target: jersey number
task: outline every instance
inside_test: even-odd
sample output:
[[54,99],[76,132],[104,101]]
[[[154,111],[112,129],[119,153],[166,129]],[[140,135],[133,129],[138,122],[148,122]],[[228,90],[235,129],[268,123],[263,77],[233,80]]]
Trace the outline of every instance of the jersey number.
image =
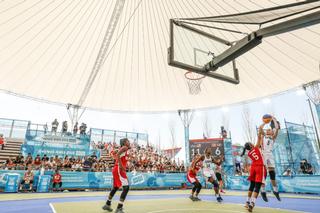
[[255,160],[259,160],[259,156],[254,152],[253,151],[252,155]]
[[196,154],[200,154],[200,149],[192,149],[192,155],[194,156]]

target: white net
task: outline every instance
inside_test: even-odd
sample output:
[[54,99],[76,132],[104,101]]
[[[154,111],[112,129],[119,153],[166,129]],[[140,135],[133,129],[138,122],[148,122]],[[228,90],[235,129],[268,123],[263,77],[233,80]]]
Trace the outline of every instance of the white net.
[[316,81],[315,81],[308,84],[304,87],[306,91],[307,96],[316,104],[320,104],[320,80]]
[[185,73],[185,77],[188,85],[189,90],[189,94],[194,95],[198,95],[201,91],[201,85],[202,81],[205,77],[205,76],[200,74],[189,71]]

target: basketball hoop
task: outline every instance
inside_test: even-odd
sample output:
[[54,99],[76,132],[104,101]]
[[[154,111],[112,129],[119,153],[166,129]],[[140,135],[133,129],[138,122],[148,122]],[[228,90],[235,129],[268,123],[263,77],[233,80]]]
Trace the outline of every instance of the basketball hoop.
[[193,72],[189,71],[185,73],[185,78],[187,79],[187,83],[189,88],[189,93],[192,95],[198,95],[201,91],[201,83],[204,77],[206,76]]

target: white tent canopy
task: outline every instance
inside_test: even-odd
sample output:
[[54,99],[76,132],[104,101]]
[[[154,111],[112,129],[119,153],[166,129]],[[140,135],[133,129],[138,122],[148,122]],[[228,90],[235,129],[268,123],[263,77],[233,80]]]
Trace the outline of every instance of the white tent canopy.
[[[195,96],[190,95],[184,75],[186,71],[169,66],[167,62],[167,49],[169,45],[169,19],[180,17],[203,17],[237,13],[277,6],[280,1],[266,0],[235,0],[231,1],[217,0],[127,0],[112,38],[106,59],[83,105],[85,107],[102,110],[131,111],[142,111],[147,112],[214,107],[237,103],[272,95],[291,89],[320,78],[319,62],[320,58],[320,24],[265,39],[261,45],[241,56],[237,61],[240,77],[240,84],[235,85],[209,78],[203,80],[201,93]],[[97,56],[116,1],[86,0],[76,1],[54,0],[1,0],[0,5],[0,89],[11,93],[57,103],[68,104],[77,104],[85,87]],[[296,2],[296,0],[282,0],[281,5]],[[244,29],[244,25],[231,25],[232,29]]]

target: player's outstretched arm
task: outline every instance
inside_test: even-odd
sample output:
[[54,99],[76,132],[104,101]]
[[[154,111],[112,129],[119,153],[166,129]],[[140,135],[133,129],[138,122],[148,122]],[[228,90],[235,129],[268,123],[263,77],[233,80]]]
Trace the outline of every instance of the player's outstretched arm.
[[127,151],[128,149],[128,147],[126,146],[124,146],[120,148],[117,154],[117,158],[120,170],[124,170],[124,164],[123,166],[121,160],[120,157],[121,159],[121,154]]
[[280,129],[279,124],[276,118],[274,117],[272,117],[274,125],[275,125],[275,131],[273,137],[274,142],[276,138],[277,138],[279,130]]
[[260,148],[262,144],[263,138],[263,128],[265,125],[265,123],[264,123],[259,126],[258,135],[258,139],[256,144],[255,147]]

